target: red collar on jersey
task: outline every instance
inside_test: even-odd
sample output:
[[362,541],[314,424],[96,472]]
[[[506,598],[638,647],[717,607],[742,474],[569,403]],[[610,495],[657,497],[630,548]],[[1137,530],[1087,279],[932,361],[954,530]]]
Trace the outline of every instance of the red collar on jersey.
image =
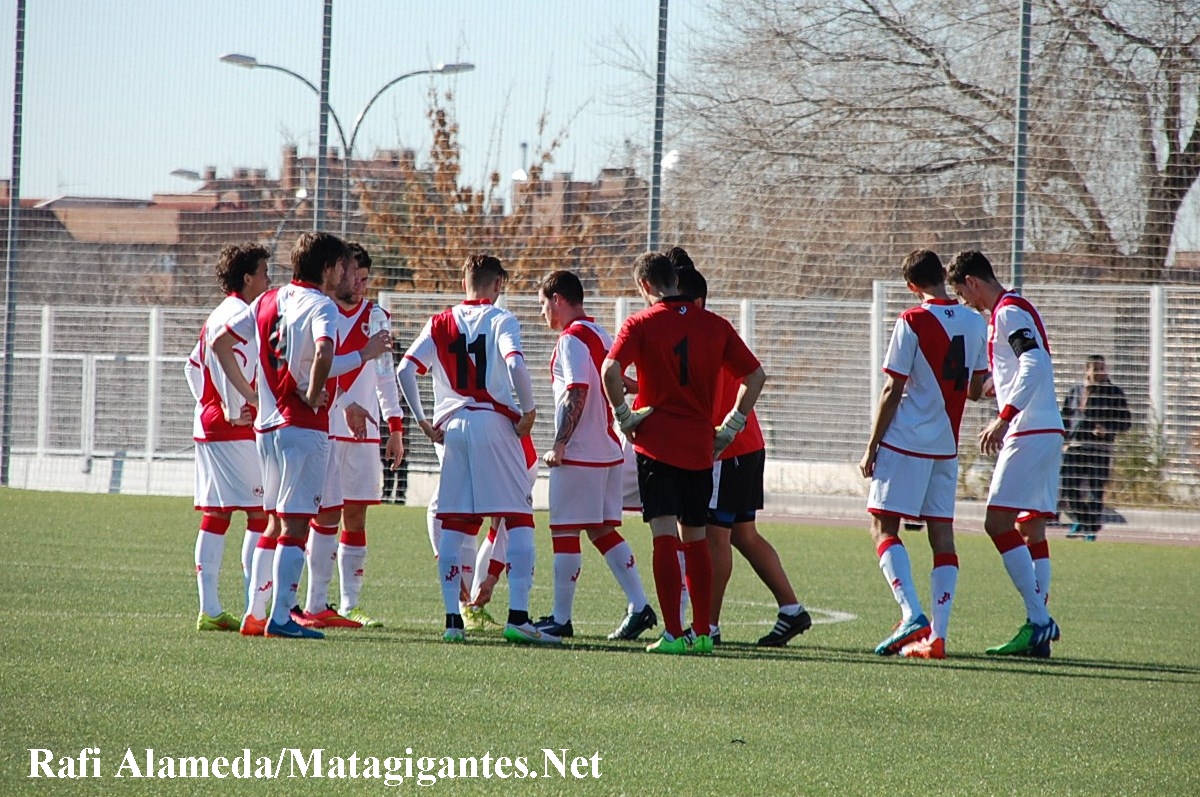
[[1015,291],[1003,291],[998,297],[991,307],[991,312],[995,312],[996,307],[1008,296],[1019,297],[1019,294]]
[[935,298],[930,300],[926,303],[933,305],[955,305],[959,303],[956,300],[952,299],[943,299]]
[[574,319],[565,326],[560,334],[561,335],[567,334],[571,327],[580,322],[594,322],[594,317],[583,315]]
[[492,304],[492,300],[484,298],[480,298],[478,299],[464,299],[462,304],[469,305],[481,305]]
[[355,306],[349,309],[343,308],[339,303],[338,306],[339,311],[343,317],[350,317],[358,313],[365,303],[365,300],[360,300]]
[[291,284],[306,288],[317,290],[321,290],[320,286],[303,280],[292,279]]

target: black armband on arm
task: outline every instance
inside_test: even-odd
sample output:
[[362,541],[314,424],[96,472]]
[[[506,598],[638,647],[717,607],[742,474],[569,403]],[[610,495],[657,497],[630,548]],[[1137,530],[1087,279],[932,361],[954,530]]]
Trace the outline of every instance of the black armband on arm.
[[1028,328],[1022,328],[1008,336],[1008,341],[1014,353],[1019,358],[1024,352],[1035,350],[1039,348],[1036,336],[1033,331]]

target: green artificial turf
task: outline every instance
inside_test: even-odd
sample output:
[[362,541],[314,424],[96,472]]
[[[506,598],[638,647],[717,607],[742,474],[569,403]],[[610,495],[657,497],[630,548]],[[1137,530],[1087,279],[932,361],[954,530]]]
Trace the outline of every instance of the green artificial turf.
[[[241,638],[241,635],[193,630],[197,611],[192,558],[197,516],[185,499],[0,491],[0,794],[384,794],[384,778],[350,778],[351,755],[361,775],[373,757],[384,775],[385,758],[476,758],[478,777],[444,778],[431,788],[436,793],[627,794],[628,795],[1194,795],[1200,792],[1200,548],[1053,541],[1052,612],[1064,631],[1051,660],[996,659],[981,652],[1008,639],[1024,620],[1020,602],[988,540],[971,534],[958,540],[961,570],[947,660],[938,662],[878,658],[870,652],[899,616],[864,528],[827,528],[763,523],[817,625],[784,649],[760,650],[752,643],[772,625],[775,605],[744,562],[737,561],[721,625],[725,642],[713,657],[659,657],[605,638],[625,612],[623,599],[598,553],[586,543],[574,619],[576,637],[561,649],[528,649],[505,644],[497,631],[472,634],[464,646],[440,642],[442,610],[422,509],[385,506],[370,510],[370,552],[362,606],[387,626],[372,630],[332,630],[323,642]],[[148,747],[158,768],[161,758],[238,758],[248,749],[251,763],[321,748],[323,775],[341,758],[342,778],[116,778],[128,750],[144,775]],[[53,750],[53,772],[84,748],[99,748],[100,779],[30,778],[30,748]],[[226,610],[242,612],[238,517],[229,533],[221,585]],[[549,613],[552,566],[543,516],[532,612]],[[627,517],[624,534],[632,542],[653,600],[648,533],[638,518]],[[921,594],[927,600],[930,555],[920,532],[906,534]],[[537,777],[496,777],[497,757],[522,758]],[[577,760],[565,777],[546,761],[545,748]],[[491,609],[501,621],[507,592],[501,587]],[[396,786],[400,792],[418,787],[415,777]]]

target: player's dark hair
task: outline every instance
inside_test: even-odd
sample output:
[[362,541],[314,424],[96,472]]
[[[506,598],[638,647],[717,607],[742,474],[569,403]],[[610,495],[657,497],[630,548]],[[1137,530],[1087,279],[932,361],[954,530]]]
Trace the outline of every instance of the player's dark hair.
[[923,249],[911,251],[905,258],[902,265],[903,278],[908,282],[919,287],[934,287],[944,284],[946,277],[946,270],[937,254],[931,250]]
[[668,250],[666,254],[671,263],[677,273],[686,270],[695,270],[694,263],[686,251],[681,247],[676,246]]
[[693,267],[676,270],[678,293],[688,298],[707,300],[708,291],[706,278]]
[[215,271],[217,280],[226,294],[241,292],[245,286],[245,279],[257,271],[260,262],[270,258],[270,252],[264,247],[250,243],[229,245],[220,250]]
[[370,270],[372,266],[372,259],[367,250],[359,242],[348,242],[347,246],[358,267],[363,269]]
[[1085,364],[1091,365],[1092,364],[1106,365],[1106,361],[1104,356],[1099,354],[1091,354],[1086,357]]
[[326,232],[306,232],[299,237],[291,253],[291,262],[294,280],[301,280],[318,286],[322,284],[324,271],[335,265],[342,259],[350,257],[350,251],[344,242],[338,237]]
[[469,285],[475,290],[479,290],[487,286],[498,277],[505,281],[509,278],[509,273],[503,266],[500,260],[494,256],[483,254],[475,254],[468,257],[463,266],[464,277]]
[[677,280],[675,270],[669,258],[664,254],[653,252],[648,252],[639,256],[634,263],[633,272],[634,278],[640,281],[644,280],[667,293],[673,293],[677,287]]
[[572,305],[577,306],[582,305],[584,300],[584,290],[581,282],[577,275],[567,270],[556,270],[543,279],[539,287],[539,293],[548,298],[556,294]]
[[962,284],[968,275],[987,282],[995,282],[996,278],[990,261],[980,252],[976,250],[968,250],[957,253],[952,259],[948,268],[948,280],[954,284]]

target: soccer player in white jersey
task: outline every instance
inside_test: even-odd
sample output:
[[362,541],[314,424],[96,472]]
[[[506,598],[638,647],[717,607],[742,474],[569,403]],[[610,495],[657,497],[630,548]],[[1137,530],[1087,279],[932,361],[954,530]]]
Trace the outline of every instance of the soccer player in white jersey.
[[627,614],[609,638],[633,639],[658,623],[646,595],[632,550],[617,530],[621,522],[623,453],[602,388],[599,369],[613,341],[607,332],[585,313],[583,285],[574,273],[560,269],[545,277],[538,290],[543,317],[549,328],[560,333],[549,363],[555,402],[555,439],[542,461],[550,468],[549,499],[554,568],[554,597],[552,613],[538,621],[537,628],[557,637],[573,637],[572,614],[576,585],[581,569],[580,532],[584,530],[603,558],[627,597]]
[[[879,558],[879,566],[901,610],[901,619],[875,650],[876,654],[938,659],[945,658],[945,642],[958,573],[953,527],[958,468],[958,434],[966,398],[980,399],[987,376],[986,324],[981,316],[948,296],[945,267],[934,251],[916,249],[905,258],[902,268],[907,287],[921,303],[902,312],[895,323],[883,366],[886,379],[876,410],[867,447],[859,466],[864,477],[871,479],[867,508],[872,517],[871,536]],[[899,535],[902,518],[921,519],[927,525],[933,563],[930,579],[932,624],[923,611],[914,582],[909,556]]]
[[[398,468],[404,452],[401,426],[403,418],[390,351],[338,377],[336,395],[330,414],[330,451],[320,513],[311,523],[306,552],[308,570],[306,611],[293,611],[293,619],[309,628],[383,626],[359,607],[367,549],[366,520],[368,506],[381,503],[383,474],[379,451],[381,423],[386,423],[390,431],[386,451],[392,469]],[[337,354],[347,354],[361,348],[372,333],[390,329],[390,315],[381,307],[365,299],[372,263],[369,253],[359,244],[349,243],[354,262],[351,278],[341,284],[333,297],[339,308]],[[340,576],[340,611],[328,603],[328,593],[335,562]]]
[[[432,317],[406,352],[398,373],[401,389],[413,417],[425,435],[440,448],[441,472],[437,495],[437,519],[442,524],[437,561],[447,624],[442,639],[457,643],[465,638],[459,603],[463,537],[476,537],[486,516],[503,517],[508,530],[510,605],[503,637],[512,642],[559,644],[561,639],[539,631],[528,618],[534,559],[532,500],[525,457],[520,438],[529,434],[536,416],[532,384],[522,353],[519,322],[513,314],[494,305],[509,275],[499,260],[491,255],[470,255],[463,268],[466,300]],[[431,373],[435,405],[432,423],[427,419],[421,406],[417,375]]]
[[[328,408],[331,379],[382,353],[391,342],[385,331],[371,338],[361,351],[335,357],[337,307],[328,296],[344,278],[351,255],[342,240],[328,233],[312,232],[301,236],[292,252],[293,279],[289,285],[265,292],[243,311],[231,319],[212,345],[227,377],[248,402],[257,404],[255,427],[263,477],[264,507],[278,517],[282,527],[277,541],[264,533],[255,557],[255,599],[247,613],[255,619],[260,617],[262,594],[273,588],[271,612],[263,628],[266,637],[323,638],[322,632],[300,626],[290,616],[304,562],[304,547],[310,521],[319,510],[329,448]],[[256,339],[259,370],[256,391],[235,369],[234,345]],[[269,582],[262,579],[263,550],[276,547]]]
[[[241,557],[247,597],[252,554],[268,522],[263,507],[262,479],[252,425],[255,411],[230,384],[211,349],[213,339],[224,329],[226,322],[269,288],[268,249],[252,244],[226,246],[219,254],[216,269],[216,277],[226,297],[209,315],[185,366],[185,375],[196,402],[193,437],[196,446],[194,506],[202,515],[195,546],[195,566],[200,603],[197,630],[239,631],[241,618],[224,611],[217,593],[226,535],[234,511],[244,511],[247,517]],[[257,366],[253,341],[235,347],[235,356],[244,378],[252,383]]]
[[979,434],[980,451],[988,455],[998,455],[988,495],[984,527],[1002,557],[1006,571],[1024,601],[1027,619],[1011,642],[988,649],[988,654],[1050,657],[1050,642],[1059,639],[1059,628],[1046,610],[1050,589],[1050,561],[1044,526],[1056,511],[1064,429],[1056,398],[1053,367],[1048,338],[1040,315],[1031,303],[1015,292],[1006,290],[997,280],[989,260],[977,250],[958,253],[949,265],[949,279],[959,297],[976,309],[989,312],[988,352],[999,413]]

